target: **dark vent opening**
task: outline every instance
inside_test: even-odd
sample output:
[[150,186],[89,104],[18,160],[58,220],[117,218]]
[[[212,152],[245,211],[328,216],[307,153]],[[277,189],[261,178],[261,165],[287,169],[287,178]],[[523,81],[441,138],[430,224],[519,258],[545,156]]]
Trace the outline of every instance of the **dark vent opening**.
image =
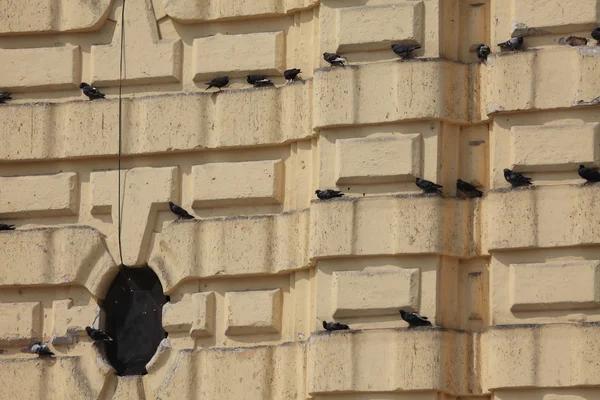
[[161,341],[167,336],[162,326],[162,308],[167,299],[163,292],[162,286],[156,274],[149,267],[135,268],[124,267],[120,271],[109,288],[104,303],[104,308],[106,317],[105,330],[115,340],[114,344],[106,346],[106,355],[108,360],[116,370],[118,375],[143,375],[147,373],[145,366],[154,355]]

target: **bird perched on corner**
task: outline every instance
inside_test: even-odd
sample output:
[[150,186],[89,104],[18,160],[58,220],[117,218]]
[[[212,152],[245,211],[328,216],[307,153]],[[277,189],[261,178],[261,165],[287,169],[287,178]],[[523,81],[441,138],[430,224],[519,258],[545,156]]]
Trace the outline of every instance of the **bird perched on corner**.
[[424,193],[437,193],[441,194],[441,192],[442,191],[438,190],[444,187],[441,185],[436,184],[430,181],[416,177],[415,183],[418,187],[422,189]]
[[510,183],[512,187],[527,186],[532,185],[531,178],[526,177],[522,174],[517,172],[513,172],[512,170],[506,168],[503,170],[504,174],[505,180]]
[[247,81],[248,83],[253,85],[256,87],[269,85],[273,85],[272,81],[269,79],[264,75],[247,75]]
[[477,56],[480,60],[482,62],[486,61],[489,54],[491,54],[491,50],[490,47],[484,44],[479,44],[476,51],[477,55]]
[[169,202],[169,207],[172,213],[173,213],[178,216],[178,220],[181,219],[196,219],[192,216],[185,210],[179,206],[170,201]]
[[0,92],[0,103],[5,103],[7,99],[8,100],[12,100],[11,94],[12,93],[4,91],[6,92]]
[[99,329],[95,329],[89,326],[86,326],[86,331],[88,335],[94,342],[98,342],[113,343],[114,341],[110,336],[103,331]]
[[323,55],[324,60],[333,66],[336,65],[341,66],[345,68],[344,62],[348,61],[344,58],[335,53],[331,53],[325,52]]
[[584,179],[586,179],[586,183],[584,184],[588,184],[592,182],[599,182],[600,180],[600,172],[599,172],[595,169],[585,167],[584,165],[580,165],[578,170],[578,174]]
[[421,48],[421,46],[417,45],[392,44],[391,47],[394,52],[395,53],[403,59],[411,57],[410,56],[413,51]]
[[342,324],[338,322],[329,322],[323,321],[323,328],[329,332],[337,330],[346,330],[350,329],[348,325]]
[[523,43],[523,37],[522,35],[518,35],[515,37],[513,37],[505,42],[500,43],[496,46],[500,46],[502,48],[509,48],[515,51],[520,49]]
[[301,73],[301,70],[296,68],[292,68],[294,69],[289,69],[285,71],[284,72],[284,77],[287,81],[288,84],[293,81],[296,80],[297,76],[297,75]]
[[39,342],[35,342],[28,347],[24,349],[21,350],[21,352],[28,353],[36,354],[40,357],[50,357],[54,356],[54,354],[49,348],[47,344],[37,341]]
[[600,45],[600,27],[596,27],[591,33],[592,38],[595,39],[598,43],[596,44]]
[[96,88],[84,82],[82,82],[79,87],[82,89],[83,94],[87,96],[88,97],[90,101],[97,99],[102,99],[106,96],[102,93]]
[[2,223],[0,223],[0,231],[15,230],[15,225],[11,225]]
[[399,311],[401,318],[409,324],[409,329],[410,327],[429,326],[433,326],[426,316],[421,316],[415,312],[406,312],[403,310]]
[[482,192],[477,189],[471,184],[460,179],[457,179],[457,181],[456,186],[459,191],[469,198],[479,197],[483,197],[483,192]]
[[229,84],[229,80],[228,76],[219,76],[204,84],[208,85],[206,89],[204,90],[207,90],[213,87],[217,87],[220,91],[221,89]]
[[328,200],[333,198],[345,196],[344,195],[341,191],[339,191],[328,189],[325,190],[316,190],[315,192],[317,196],[320,200]]

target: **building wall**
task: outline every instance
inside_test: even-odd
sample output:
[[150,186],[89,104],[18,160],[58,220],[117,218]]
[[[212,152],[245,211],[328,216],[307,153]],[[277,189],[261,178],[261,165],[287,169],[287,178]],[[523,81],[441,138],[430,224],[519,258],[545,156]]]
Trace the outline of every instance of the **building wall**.
[[[13,100],[0,106],[0,222],[17,224],[16,232],[0,232],[0,399],[114,399],[517,400],[600,400],[600,236],[599,189],[577,177],[577,165],[600,166],[600,47],[559,45],[569,35],[587,36],[600,19],[600,0],[127,0],[125,6],[125,49],[122,114],[122,248],[118,244],[118,174],[119,68],[122,25],[120,0],[5,0],[0,3],[0,89],[13,92]],[[117,377],[81,330],[101,314],[98,306],[122,262],[127,266],[151,266],[171,300],[163,310],[163,325],[169,333],[142,377]],[[525,35],[525,51],[492,54],[484,65],[477,62],[474,44],[493,45],[519,33]],[[408,330],[397,309],[412,309],[430,317],[436,328]],[[510,166],[534,178],[533,188],[509,189],[501,171]],[[57,358],[45,361],[19,350],[36,338],[49,342]],[[422,44],[415,60],[400,62],[388,46],[403,40]],[[483,187],[486,196],[475,200],[455,198],[457,177]],[[414,183],[416,175],[443,184],[445,196],[422,195]],[[199,217],[194,221],[175,222],[166,203],[171,199]],[[92,83],[108,95],[106,100],[88,101],[77,88],[81,81]],[[272,76],[276,87],[255,89],[244,82],[248,72]],[[348,193],[344,199],[326,202],[315,200],[314,190],[335,187]],[[226,73],[233,82],[223,92],[205,91],[203,82]],[[342,53],[350,62],[346,68],[329,68],[320,56],[325,51]],[[352,331],[324,334],[320,323],[334,319],[351,325]],[[303,80],[285,86],[282,71],[301,67]]]

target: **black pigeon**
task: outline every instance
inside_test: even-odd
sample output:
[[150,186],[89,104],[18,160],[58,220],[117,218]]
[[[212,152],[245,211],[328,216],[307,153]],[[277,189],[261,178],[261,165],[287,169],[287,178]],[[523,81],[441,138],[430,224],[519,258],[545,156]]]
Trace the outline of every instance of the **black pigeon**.
[[412,52],[413,51],[421,48],[421,46],[417,45],[408,45],[396,44],[392,44],[391,47],[394,52],[395,53],[403,59],[410,57]]
[[521,173],[511,171],[511,170],[506,168],[503,170],[504,174],[505,180],[510,183],[513,187],[524,186],[532,185],[531,178],[523,176]]
[[478,197],[482,197],[483,196],[483,192],[482,192],[477,189],[471,184],[460,179],[457,179],[456,188],[466,196],[470,198]]
[[259,86],[273,85],[272,81],[269,79],[264,75],[247,75],[247,81],[248,83],[258,87]]
[[293,69],[289,69],[285,71],[284,72],[284,77],[288,82],[286,83],[289,83],[297,79],[297,75],[301,73],[301,70],[296,68]]
[[345,195],[340,191],[339,191],[328,189],[324,190],[316,190],[315,192],[320,200],[328,200],[337,197],[341,197]]
[[348,325],[342,324],[338,322],[329,322],[323,321],[323,328],[329,332],[337,330],[346,330],[350,329]]
[[347,60],[344,58],[339,56],[338,54],[325,52],[323,55],[324,60],[333,66],[336,65],[341,66],[345,68],[344,63]]
[[479,44],[477,48],[477,55],[479,59],[483,62],[483,61],[487,60],[488,55],[491,54],[491,50],[490,47],[484,44]]
[[591,33],[592,38],[596,40],[598,43],[599,46],[600,44],[600,27],[596,27]]
[[15,225],[11,225],[2,223],[0,223],[0,231],[15,230]]
[[91,326],[86,326],[86,331],[88,335],[94,342],[98,342],[113,343],[114,341],[110,336],[103,331],[99,329],[95,329],[90,327]]
[[220,91],[221,89],[229,84],[229,80],[228,76],[222,76],[212,79],[210,82],[204,83],[209,86],[204,90],[207,90],[213,87],[217,87]]
[[423,179],[417,177],[415,181],[416,185],[420,188],[426,193],[439,193],[441,194],[440,188],[444,188],[442,187],[444,186],[436,184],[430,181]]
[[501,43],[497,45],[503,48],[510,48],[515,51],[520,49],[523,43],[523,36],[521,35],[517,35],[519,36],[513,37],[505,42]]
[[49,357],[54,356],[54,354],[49,348],[47,344],[39,342],[34,342],[26,351],[31,353],[36,354],[40,357]]
[[599,172],[595,169],[585,167],[584,165],[580,165],[578,170],[578,174],[584,179],[586,179],[586,184],[592,182],[599,182],[600,180],[600,172]]
[[179,217],[177,218],[179,219],[196,219],[192,216],[185,210],[179,206],[170,201],[169,203],[169,207],[172,212]]
[[0,92],[0,103],[5,103],[6,100],[10,100],[12,99],[11,94],[12,93],[6,92]]
[[401,318],[409,324],[409,327],[432,326],[431,322],[429,321],[427,317],[421,316],[415,312],[406,312],[403,310],[399,310]]
[[102,93],[96,88],[84,82],[82,82],[79,87],[82,89],[84,95],[85,95],[90,99],[88,100],[102,99],[106,96]]

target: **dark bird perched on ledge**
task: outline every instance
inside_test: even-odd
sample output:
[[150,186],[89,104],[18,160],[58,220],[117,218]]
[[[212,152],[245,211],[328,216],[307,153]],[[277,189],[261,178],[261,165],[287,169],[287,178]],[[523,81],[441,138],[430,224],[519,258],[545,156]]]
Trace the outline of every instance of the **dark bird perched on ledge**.
[[289,83],[297,79],[297,75],[301,73],[301,70],[296,68],[293,69],[289,69],[285,71],[284,72],[284,77],[288,82],[286,83]]
[[441,194],[441,192],[442,191],[438,190],[444,187],[441,185],[436,184],[430,181],[423,179],[417,177],[415,181],[416,185],[423,190],[424,193],[437,193]]
[[260,86],[273,85],[272,81],[269,79],[264,75],[247,75],[247,82],[257,87]]
[[324,190],[316,190],[315,192],[320,200],[328,200],[337,197],[341,197],[345,195],[340,191],[339,191],[328,189]]
[[484,44],[479,44],[477,48],[477,56],[482,62],[486,61],[489,54],[491,54],[491,50],[490,47]]
[[403,59],[411,57],[410,56],[413,51],[421,48],[421,46],[417,45],[392,44],[391,47],[394,52],[395,53]]
[[338,54],[325,52],[323,55],[324,60],[333,66],[336,65],[341,66],[345,68],[344,63],[345,62],[347,62],[345,58],[339,56]]
[[178,216],[178,220],[181,219],[196,219],[192,216],[185,210],[179,206],[170,201],[169,203],[169,207],[171,211],[172,212],[176,215]]
[[586,184],[593,182],[599,182],[600,180],[600,172],[599,172],[595,169],[585,167],[584,165],[580,165],[578,170],[578,174],[584,179],[586,179]]
[[15,230],[15,225],[11,225],[2,223],[0,223],[0,231]]
[[431,322],[429,321],[427,317],[421,316],[415,312],[406,312],[403,310],[399,310],[401,318],[409,324],[409,327],[428,326],[432,326]]
[[483,192],[482,192],[477,189],[471,184],[460,179],[457,179],[456,188],[466,196],[470,198],[478,197],[482,197],[483,196]]
[[49,348],[47,344],[37,341],[39,342],[35,342],[30,346],[22,350],[21,351],[25,353],[29,353],[36,354],[40,357],[50,357],[54,356],[54,354]]
[[229,84],[229,80],[228,76],[222,76],[212,79],[210,82],[204,83],[209,86],[204,90],[207,90],[213,87],[217,87],[220,91],[221,89]]
[[86,331],[88,335],[94,342],[98,342],[113,343],[114,341],[110,336],[103,331],[99,329],[95,329],[90,327],[91,326],[86,326]]
[[504,174],[505,180],[510,183],[512,187],[527,186],[532,185],[531,178],[525,176],[520,173],[511,171],[511,170],[506,168],[503,170]]
[[8,100],[12,100],[11,93],[9,92],[0,92],[0,103],[5,103],[7,99]]
[[519,36],[513,37],[505,42],[504,42],[497,44],[502,48],[509,48],[516,51],[520,49],[523,43],[523,36],[521,35],[517,35]]
[[336,322],[329,322],[323,321],[323,328],[329,332],[337,330],[346,330],[350,329],[348,325],[343,324]]
[[598,43],[596,44],[600,45],[600,27],[596,27],[591,33],[592,38],[595,39]]
[[83,94],[87,96],[89,100],[102,99],[106,96],[102,93],[96,88],[84,82],[82,82],[79,87],[82,89]]

